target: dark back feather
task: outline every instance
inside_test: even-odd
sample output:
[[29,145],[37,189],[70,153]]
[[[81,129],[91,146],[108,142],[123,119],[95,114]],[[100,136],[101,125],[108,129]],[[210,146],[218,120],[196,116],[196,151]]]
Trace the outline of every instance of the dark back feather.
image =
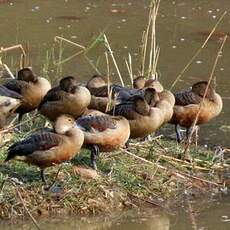
[[4,96],[18,99],[22,99],[22,96],[18,93],[9,89],[6,87],[2,85],[0,85],[0,96]]
[[91,132],[92,130],[96,130],[100,132],[102,132],[106,130],[107,129],[115,129],[116,127],[116,121],[111,117],[106,115],[102,115],[100,116],[84,116],[78,119],[77,121],[77,125],[81,128],[83,128],[83,131],[86,131]]
[[7,157],[5,161],[7,161],[15,157],[16,156],[27,156],[31,154],[36,151],[44,151],[48,150],[53,147],[57,146],[61,143],[62,139],[58,134],[51,132],[42,132],[31,135],[30,137],[29,137],[21,141],[15,143],[8,148],[8,153]]

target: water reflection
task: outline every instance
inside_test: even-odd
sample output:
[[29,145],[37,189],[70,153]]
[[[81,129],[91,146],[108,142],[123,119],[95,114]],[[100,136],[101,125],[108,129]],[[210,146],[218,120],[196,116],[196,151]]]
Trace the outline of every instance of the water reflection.
[[[214,230],[219,229],[226,230],[230,229],[230,195],[214,197],[210,194],[210,198],[204,197],[190,200],[191,210],[192,208],[192,215],[189,210],[187,200],[178,207],[167,213],[154,208],[133,209],[133,210],[119,212],[113,213],[106,217],[84,217],[58,216],[50,218],[41,217],[38,221],[41,229],[86,230],[164,230],[190,230],[194,229],[192,225],[196,226],[197,229]],[[15,224],[7,222],[0,222],[0,229],[2,230],[25,229],[23,230],[33,229],[33,225],[29,220]]]

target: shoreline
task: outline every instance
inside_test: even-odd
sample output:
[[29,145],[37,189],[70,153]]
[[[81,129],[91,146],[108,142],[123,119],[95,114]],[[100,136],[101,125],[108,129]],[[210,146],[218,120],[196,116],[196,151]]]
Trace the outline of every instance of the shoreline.
[[[89,151],[82,149],[80,153],[75,159],[70,162],[62,164],[61,169],[59,166],[47,168],[46,172],[49,184],[53,186],[47,191],[40,179],[39,171],[36,167],[20,162],[12,161],[8,163],[2,163],[5,157],[6,146],[1,149],[0,190],[0,219],[15,219],[27,216],[29,211],[33,216],[53,215],[59,213],[67,215],[96,215],[106,213],[110,213],[117,210],[130,209],[134,207],[141,207],[147,205],[165,208],[169,207],[170,200],[174,202],[180,201],[185,191],[188,193],[198,192],[197,193],[217,192],[227,190],[224,175],[229,168],[224,159],[214,157],[215,153],[200,146],[191,146],[190,152],[193,157],[193,162],[188,162],[176,158],[183,153],[184,146],[160,136],[153,138],[152,142],[132,142],[128,150],[121,150],[110,153],[101,153],[98,162],[98,171],[96,172],[89,167],[90,163]],[[20,137],[15,133],[12,140],[15,141]],[[56,176],[57,176],[56,182],[53,184]]]

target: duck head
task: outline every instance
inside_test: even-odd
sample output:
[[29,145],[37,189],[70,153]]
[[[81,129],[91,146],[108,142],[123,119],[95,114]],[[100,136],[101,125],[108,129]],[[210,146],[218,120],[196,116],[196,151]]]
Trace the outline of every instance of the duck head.
[[104,78],[102,77],[104,76],[98,75],[94,75],[88,82],[86,86],[88,88],[96,88],[106,86],[107,84]]
[[22,80],[23,81],[36,83],[38,79],[38,78],[33,72],[30,68],[24,68],[18,71],[18,75],[17,76],[18,80]]
[[74,118],[68,115],[64,114],[64,115],[59,116],[56,120],[54,124],[54,128],[56,132],[60,134],[64,134],[70,130],[71,129],[75,127],[75,122]]
[[137,112],[142,115],[147,116],[149,113],[150,108],[148,104],[145,99],[141,96],[138,95],[133,98],[136,112]]
[[140,76],[136,77],[133,81],[133,87],[136,89],[141,89],[145,87],[145,83],[146,81],[144,76]]
[[158,93],[163,91],[164,89],[160,82],[158,80],[152,79],[148,79],[147,81],[146,79],[145,86],[146,87],[151,87],[155,89]]
[[76,84],[76,80],[75,78],[71,76],[67,76],[67,77],[61,79],[59,83],[61,89],[65,91],[70,93],[71,92],[76,88],[77,82]]
[[[206,81],[202,81],[195,83],[192,87],[192,92],[200,96],[201,97],[203,97],[205,93],[205,91],[208,85],[208,82]],[[207,94],[206,94],[205,98],[212,99],[213,99],[215,92],[214,90],[210,85],[207,90]]]
[[146,88],[144,94],[144,98],[148,105],[152,107],[156,106],[155,105],[160,99],[156,90],[155,89],[150,87],[151,88]]

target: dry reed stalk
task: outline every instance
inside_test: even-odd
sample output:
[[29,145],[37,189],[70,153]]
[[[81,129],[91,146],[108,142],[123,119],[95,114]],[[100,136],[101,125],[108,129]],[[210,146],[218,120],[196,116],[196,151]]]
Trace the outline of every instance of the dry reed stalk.
[[[84,56],[86,60],[90,65],[96,72],[97,74],[101,75],[102,74],[98,69],[96,65],[94,65],[94,63],[89,59],[87,55],[84,55]],[[77,53],[77,55],[70,57],[69,60],[76,56],[77,56],[83,52],[81,51]]]
[[220,187],[220,185],[216,183],[199,177],[193,176],[187,173],[185,173],[181,171],[180,172],[176,171],[172,171],[172,169],[168,169],[168,168],[154,162],[152,162],[134,154],[124,149],[120,149],[121,151],[127,154],[136,159],[146,163],[154,166],[161,170],[168,172],[170,172],[172,176],[173,175],[177,177],[186,180],[199,181],[218,187]]
[[160,52],[156,50],[159,48],[156,45],[156,20],[159,8],[160,2],[160,0],[153,0],[151,4],[152,4],[151,25],[152,25],[151,30],[150,46],[149,63],[148,77],[151,78],[157,79],[156,71],[156,67],[157,65],[156,60],[158,60],[157,56],[157,52]]
[[142,60],[141,65],[141,75],[144,76],[145,72],[145,64],[147,49],[148,41],[148,37],[151,24],[152,18],[151,20],[152,16],[152,12],[153,10],[151,6],[149,14],[148,22],[147,26],[146,31],[143,32],[142,41],[142,45],[141,56]]
[[128,55],[128,62],[126,58],[125,60],[126,66],[128,71],[131,83],[131,87],[133,88],[133,77],[132,62],[132,58],[130,52]]
[[54,39],[55,42],[63,41],[75,46],[79,47],[80,48],[85,50],[86,48],[86,47],[75,42],[69,40],[65,38],[59,36],[55,36]]
[[22,45],[21,44],[17,44],[19,45],[15,45],[10,47],[4,47],[6,48],[2,47],[0,49],[0,54],[3,53],[5,53],[16,49],[20,49],[20,50],[22,53],[20,60],[20,68],[24,68],[25,66],[26,60],[26,56],[27,56],[25,51]]
[[108,98],[108,102],[106,106],[106,111],[104,112],[108,112],[110,109],[110,105],[112,101],[112,87],[110,87],[111,83],[110,82],[110,73],[109,60],[107,52],[105,52],[106,63],[107,71],[107,84]]
[[104,39],[105,45],[108,50],[113,62],[119,77],[120,81],[122,85],[123,87],[124,85],[124,83],[120,73],[120,71],[117,64],[113,54],[113,52],[111,48],[107,38],[105,34],[104,35]]
[[9,127],[2,129],[0,129],[0,133],[7,133],[16,128],[22,125],[23,124],[24,124],[34,119],[39,114],[36,114],[34,115],[28,119],[26,119],[26,120],[19,123],[20,124],[13,125]]
[[23,198],[20,191],[19,191],[18,187],[15,183],[14,181],[9,178],[7,178],[2,182],[0,190],[1,193],[4,188],[5,183],[8,182],[14,186],[12,187],[14,187],[19,199],[20,199],[21,202],[27,214],[28,214],[34,225],[38,230],[42,230],[41,229],[36,220],[31,213],[27,207]]
[[202,45],[195,53],[186,65],[179,74],[176,78],[172,84],[170,88],[171,91],[175,85],[185,72],[195,59],[205,47],[209,40],[212,35],[215,31],[218,26],[223,19],[227,12],[226,10],[221,16],[215,25],[206,39]]
[[190,159],[190,157],[188,153],[189,149],[189,147],[191,143],[192,136],[195,130],[195,127],[197,123],[199,116],[200,115],[202,106],[205,98],[208,92],[208,89],[211,83],[215,70],[223,48],[228,36],[226,35],[217,53],[217,55],[215,59],[214,64],[212,68],[211,73],[209,78],[208,83],[205,90],[202,100],[199,107],[198,113],[197,113],[194,121],[192,127],[191,131],[186,144],[185,146],[184,155],[185,159]]
[[2,64],[3,68],[7,71],[10,76],[10,77],[14,79],[15,78],[8,66],[6,64]]

